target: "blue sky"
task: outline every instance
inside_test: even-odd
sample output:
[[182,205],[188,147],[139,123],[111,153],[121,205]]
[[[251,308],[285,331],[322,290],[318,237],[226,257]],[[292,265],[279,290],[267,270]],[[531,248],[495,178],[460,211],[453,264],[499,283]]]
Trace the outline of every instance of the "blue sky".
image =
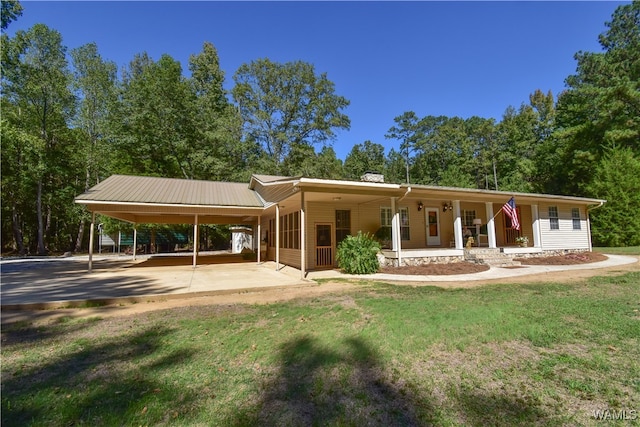
[[201,52],[203,42],[210,41],[217,47],[228,90],[233,86],[232,76],[241,64],[265,57],[278,62],[301,60],[314,64],[317,73],[326,72],[329,79],[335,83],[336,93],[349,99],[351,104],[345,112],[351,118],[351,130],[339,132],[333,145],[339,158],[344,158],[354,145],[368,140],[397,148],[398,142],[384,138],[395,117],[406,111],[414,111],[418,116],[435,115],[494,118],[499,122],[506,108],[528,102],[528,95],[538,89],[558,95],[564,88],[564,79],[575,71],[574,54],[580,51],[601,51],[597,36],[606,30],[605,24],[621,2],[266,2],[42,2],[23,1],[24,14],[7,29],[9,34],[37,23],[44,23],[62,34],[64,44],[70,49],[92,41],[97,43],[101,55],[123,67],[138,53],[145,51],[155,60],[165,53],[180,61],[186,73],[190,54]]

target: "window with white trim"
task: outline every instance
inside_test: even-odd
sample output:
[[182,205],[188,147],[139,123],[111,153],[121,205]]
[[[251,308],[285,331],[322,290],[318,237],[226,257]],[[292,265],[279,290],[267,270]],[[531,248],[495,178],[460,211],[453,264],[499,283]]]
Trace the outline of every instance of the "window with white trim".
[[462,215],[463,222],[463,226],[472,227],[474,227],[473,221],[476,217],[476,211],[474,210],[463,210],[463,217]]
[[581,230],[581,223],[580,212],[579,208],[572,208],[572,218],[573,230]]
[[336,246],[349,235],[351,234],[351,210],[335,210],[335,224],[336,242]]
[[[401,240],[410,240],[409,212],[408,207],[404,207],[399,209],[400,219],[400,228]],[[393,216],[392,211],[390,207],[381,207],[380,214],[380,221],[381,227],[392,227],[392,220]]]
[[548,213],[550,225],[550,230],[559,230],[559,221],[558,210],[557,206],[549,206],[548,209]]
[[294,212],[280,217],[280,247],[287,249],[300,249],[300,211]]
[[399,209],[400,217],[400,224],[401,240],[406,240],[406,241],[410,240],[409,214],[409,209],[405,207]]
[[270,219],[269,222],[268,246],[271,247],[275,247],[275,240],[276,232],[275,225],[276,227],[275,219]]

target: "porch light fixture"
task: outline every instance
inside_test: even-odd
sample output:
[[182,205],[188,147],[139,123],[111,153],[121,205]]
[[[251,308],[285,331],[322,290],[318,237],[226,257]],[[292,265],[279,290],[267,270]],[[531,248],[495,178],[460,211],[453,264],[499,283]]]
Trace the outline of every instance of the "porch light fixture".
[[451,211],[452,210],[452,206],[451,202],[447,203],[444,203],[443,206],[443,212],[446,212],[447,210]]
[[424,207],[423,203],[421,202],[422,201],[418,202],[417,209],[418,207],[418,211],[422,211]]

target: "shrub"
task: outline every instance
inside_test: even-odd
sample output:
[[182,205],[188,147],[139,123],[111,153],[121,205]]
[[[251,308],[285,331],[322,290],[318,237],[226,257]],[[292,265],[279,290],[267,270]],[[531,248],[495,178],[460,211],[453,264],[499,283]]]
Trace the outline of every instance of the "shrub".
[[349,235],[339,244],[336,255],[339,267],[349,274],[371,274],[377,272],[379,265],[377,255],[381,248],[379,243],[370,234],[359,231],[356,236]]
[[388,247],[390,244],[392,235],[391,234],[391,227],[383,227],[385,226],[381,227],[375,232],[374,236],[382,246],[383,247]]

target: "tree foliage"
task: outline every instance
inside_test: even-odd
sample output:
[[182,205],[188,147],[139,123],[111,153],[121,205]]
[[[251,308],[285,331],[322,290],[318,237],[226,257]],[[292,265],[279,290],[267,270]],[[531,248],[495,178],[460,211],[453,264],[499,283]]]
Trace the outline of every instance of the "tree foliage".
[[304,146],[312,147],[318,143],[324,143],[334,138],[336,129],[348,129],[350,125],[349,117],[340,112],[349,105],[348,99],[335,94],[334,84],[327,77],[326,73],[317,75],[313,65],[300,61],[279,64],[264,58],[241,66],[234,75],[235,86],[232,91],[233,97],[239,107],[244,123],[245,138],[260,144],[266,153],[268,161],[268,172],[282,174],[286,174],[297,165],[290,161],[285,169],[285,161],[290,156],[294,156],[304,150]]
[[640,151],[640,2],[635,1],[630,4],[620,6],[614,13],[611,22],[606,23],[608,30],[598,38],[605,52],[578,52],[575,57],[577,64],[577,72],[566,79],[568,89],[558,98],[556,127],[553,139],[556,143],[556,149],[553,153],[556,160],[551,167],[555,173],[547,187],[553,190],[586,195],[592,174],[589,172],[596,168],[606,149],[613,144],[620,147],[629,147],[638,155]]
[[383,174],[385,167],[385,160],[384,147],[380,144],[374,143],[368,140],[361,144],[354,145],[352,149],[345,159],[344,166],[344,177],[348,179],[357,180],[367,171],[375,171]]
[[[525,104],[507,107],[500,121],[479,117],[420,116],[409,110],[392,119],[386,138],[398,141],[400,146],[385,153],[383,146],[370,140],[353,145],[343,164],[331,144],[339,130],[349,129],[350,121],[344,112],[350,101],[339,95],[325,73],[317,73],[311,64],[301,61],[277,63],[265,58],[242,65],[234,75],[234,88],[228,93],[215,46],[205,41],[200,52],[190,56],[185,74],[183,65],[167,54],[155,60],[144,53],[136,54],[118,76],[115,63],[101,57],[97,46],[92,43],[70,50],[71,65],[60,33],[40,23],[11,37],[2,32],[0,141],[2,145],[2,249],[24,254],[86,248],[87,212],[72,202],[75,195],[114,173],[246,182],[252,172],[337,179],[357,179],[367,170],[383,171],[387,182],[576,195],[607,199],[605,206],[593,211],[593,233],[596,243],[614,245],[638,245],[639,228],[632,214],[638,211],[637,189],[640,149],[640,0],[618,6],[599,38],[602,52],[576,52],[576,73],[566,78],[566,88],[555,101],[553,93],[535,90]],[[22,14],[22,7],[17,0],[2,1],[2,30]]]
[[23,11],[23,7],[18,0],[3,0],[0,4],[1,30],[6,30],[11,22],[15,21],[18,17],[22,15]]

